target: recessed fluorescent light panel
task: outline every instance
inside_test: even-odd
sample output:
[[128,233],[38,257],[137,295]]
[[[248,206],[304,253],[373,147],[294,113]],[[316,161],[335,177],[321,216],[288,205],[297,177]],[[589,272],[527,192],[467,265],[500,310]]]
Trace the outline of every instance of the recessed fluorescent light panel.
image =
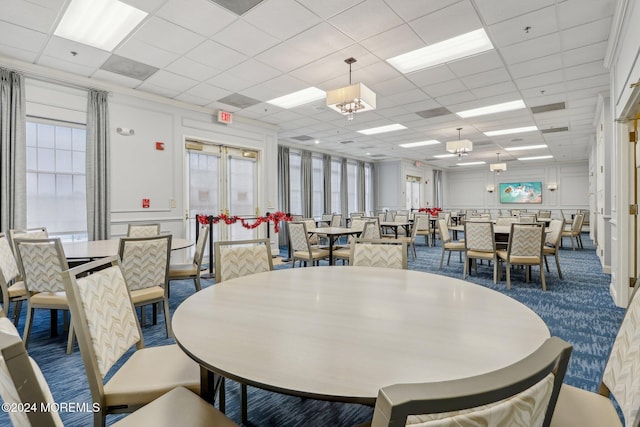
[[469,166],[486,164],[486,162],[482,161],[478,161],[476,162],[472,162],[456,163],[457,166]]
[[444,158],[457,157],[457,155],[455,154],[442,154],[440,155],[435,155],[431,157],[441,159]]
[[547,148],[547,144],[539,144],[539,145],[519,146],[515,147],[511,147],[505,148],[505,151],[516,151],[529,150]]
[[308,88],[286,95],[266,101],[268,103],[286,109],[292,108],[312,102],[326,97],[326,93],[320,89],[313,87]]
[[72,0],[53,34],[57,36],[95,47],[107,51],[111,51],[147,16],[146,12],[117,0]]
[[458,112],[456,114],[462,118],[466,118],[497,113],[527,108],[522,100],[518,100],[514,101],[477,108]]
[[416,50],[388,59],[387,62],[403,73],[408,73],[450,62],[487,51],[494,48],[484,29],[479,29]]
[[399,130],[407,129],[406,127],[400,124],[393,124],[391,125],[383,126],[372,128],[360,130],[357,132],[366,135],[371,135],[389,132]]
[[399,144],[400,147],[406,148],[410,148],[424,146],[440,144],[440,141],[434,140],[427,140],[425,141],[421,141],[409,143]]
[[526,161],[530,160],[534,160],[549,159],[554,157],[551,155],[545,155],[543,156],[539,156],[527,157],[517,158],[517,160]]
[[495,131],[485,132],[483,133],[487,136],[497,136],[511,134],[523,133],[528,132],[536,131],[539,129],[535,126],[531,126],[527,127],[515,128],[510,129],[506,129]]

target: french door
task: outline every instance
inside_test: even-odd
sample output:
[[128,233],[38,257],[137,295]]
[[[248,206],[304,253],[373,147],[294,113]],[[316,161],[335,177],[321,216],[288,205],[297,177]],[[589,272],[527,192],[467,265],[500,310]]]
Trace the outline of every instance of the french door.
[[[195,239],[195,227],[196,215],[202,214],[217,216],[223,213],[229,216],[254,217],[258,206],[257,175],[259,156],[257,151],[191,141],[187,141],[186,146],[187,151],[186,162],[188,197],[187,217],[188,227],[187,234],[191,240]],[[228,225],[221,221],[217,224],[212,225],[211,231],[214,241],[252,239],[257,237],[257,229],[245,229],[240,222]],[[254,219],[247,222],[253,223]]]

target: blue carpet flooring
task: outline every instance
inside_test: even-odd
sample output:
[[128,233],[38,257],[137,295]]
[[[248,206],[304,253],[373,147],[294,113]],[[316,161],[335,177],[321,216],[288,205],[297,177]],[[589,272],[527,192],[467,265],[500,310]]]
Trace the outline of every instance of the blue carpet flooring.
[[[485,264],[478,266],[478,271],[466,280],[506,294],[528,306],[542,317],[549,327],[552,335],[558,336],[573,344],[574,348],[565,382],[584,389],[596,391],[614,339],[625,311],[614,306],[608,291],[611,276],[603,274],[593,246],[586,234],[582,236],[586,247],[582,250],[561,249],[560,259],[564,280],[558,279],[554,261],[550,259],[551,272],[546,274],[548,292],[542,292],[538,272],[535,267],[531,283],[524,283],[523,274],[516,270],[512,276],[512,290],[507,290],[504,281],[494,285],[492,281],[492,269]],[[372,408],[357,405],[326,402],[280,395],[249,387],[249,426],[349,426],[370,420]],[[89,403],[91,399],[83,363],[77,347],[72,355],[65,355],[66,337],[62,334],[56,338],[49,338],[49,319],[46,311],[37,311],[28,351],[41,367],[49,383],[56,402]],[[452,255],[450,265],[439,271],[441,247],[426,247],[421,238],[416,246],[418,253],[416,261],[409,257],[409,269],[430,272],[461,278],[463,268],[456,253]],[[145,345],[150,346],[172,343],[166,336],[161,315],[157,325],[143,326]],[[229,380],[227,387],[227,414],[236,422],[240,423],[239,404],[240,388]],[[180,281],[172,283],[170,305],[172,311],[187,297],[193,293],[192,281]],[[92,413],[65,412],[60,414],[66,426],[91,426]],[[10,425],[8,415],[0,412],[0,426]],[[24,308],[18,330],[24,327]],[[108,423],[113,423],[119,416],[108,416]],[[213,280],[206,280],[205,286],[213,286]],[[290,268],[288,263],[275,268]],[[280,252],[286,254],[286,247]]]

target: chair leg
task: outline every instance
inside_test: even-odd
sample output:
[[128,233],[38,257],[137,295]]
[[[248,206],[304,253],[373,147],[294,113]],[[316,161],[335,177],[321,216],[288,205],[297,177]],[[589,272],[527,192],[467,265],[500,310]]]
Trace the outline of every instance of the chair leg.
[[[170,314],[169,309],[168,298],[164,298],[163,302],[163,306],[165,322],[166,328],[167,338],[171,338],[173,336],[172,333],[171,325],[170,320]],[[155,308],[155,303],[154,306]]]
[[507,285],[507,289],[511,289],[511,279],[510,275],[511,267],[509,262],[507,260],[506,267],[506,271]]
[[544,260],[547,272],[550,272],[548,262],[547,257],[548,256],[544,255]]
[[467,257],[465,257],[463,272],[463,281],[466,278],[467,270],[469,267],[469,258]]
[[543,291],[546,291],[546,288],[545,273],[541,262],[540,267],[540,271],[542,286]]
[[69,325],[69,330],[67,347],[66,354],[71,354],[73,353],[73,349],[75,336],[73,324],[73,323],[72,319]]
[[21,312],[22,306],[22,300],[19,300],[15,302],[13,312],[13,320],[14,326],[18,327],[18,324]]
[[493,264],[494,264],[493,279],[493,283],[496,284],[497,282],[497,268],[498,262],[496,259]]
[[[450,264],[450,260],[452,252],[453,251],[449,251],[447,263],[448,266]],[[461,258],[460,259],[461,261]]]
[[201,290],[201,284],[200,277],[198,276],[195,278],[194,279],[195,291],[197,292]]
[[555,256],[557,268],[559,278],[562,280],[563,278],[559,262],[558,252],[556,250]]
[[26,349],[28,348],[28,344],[30,336],[32,324],[32,321],[34,313],[34,309],[32,307],[28,307],[27,311],[27,315],[24,329],[23,334],[23,340],[25,348]]
[[445,251],[444,246],[442,252],[441,256],[440,265],[439,269],[442,270],[443,266],[443,263]]

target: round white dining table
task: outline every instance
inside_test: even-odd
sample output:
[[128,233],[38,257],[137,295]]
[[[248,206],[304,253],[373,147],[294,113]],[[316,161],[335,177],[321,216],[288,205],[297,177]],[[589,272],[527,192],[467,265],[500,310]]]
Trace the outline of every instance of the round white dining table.
[[547,325],[535,312],[510,297],[471,282],[423,272],[366,267],[327,266],[277,270],[229,280],[197,292],[182,303],[173,315],[172,326],[176,342],[189,356],[207,370],[242,383],[285,394],[335,401],[374,404],[379,388],[393,384],[440,381],[474,376],[508,366],[533,353],[550,335]]
[[[63,242],[63,247],[66,258],[71,260],[78,259],[92,259],[103,258],[118,254],[120,238],[114,239],[89,241]],[[195,243],[191,241],[183,238],[177,238],[173,237],[171,243],[171,250],[183,249],[191,246]]]

